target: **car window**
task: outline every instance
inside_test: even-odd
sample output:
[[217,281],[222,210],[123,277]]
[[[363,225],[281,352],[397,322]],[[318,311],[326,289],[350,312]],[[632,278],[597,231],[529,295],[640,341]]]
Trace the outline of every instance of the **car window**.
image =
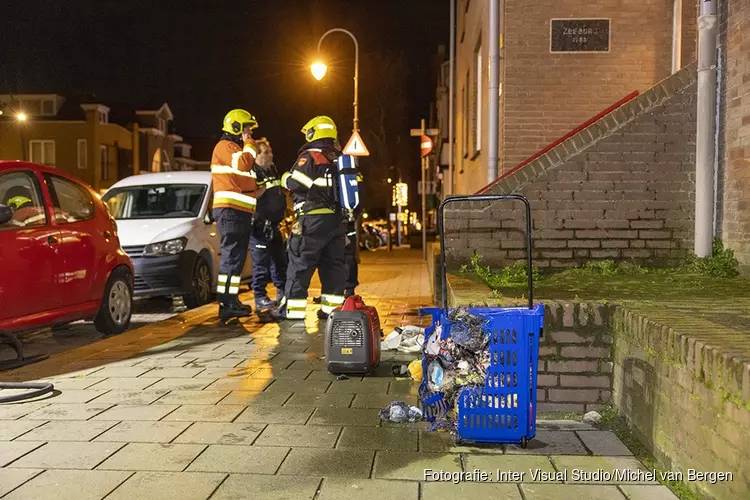
[[207,186],[202,184],[165,184],[163,185],[131,186],[115,188],[106,193],[103,198],[113,216],[118,220],[131,219],[174,218],[197,217],[203,204]]
[[16,171],[0,175],[0,203],[10,207],[13,212],[13,218],[7,223],[0,225],[0,230],[10,230],[22,228],[43,226],[47,224],[47,219],[44,207],[44,199],[38,182],[34,174],[29,171]]
[[76,183],[55,175],[45,174],[45,175],[52,199],[53,215],[55,222],[59,224],[72,223],[88,220],[94,217],[95,213],[95,205],[91,194],[86,188]]

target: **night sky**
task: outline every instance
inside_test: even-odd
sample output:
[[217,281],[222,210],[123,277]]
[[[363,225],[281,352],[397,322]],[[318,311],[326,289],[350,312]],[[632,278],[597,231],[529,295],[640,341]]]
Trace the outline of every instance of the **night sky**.
[[7,2],[2,6],[3,29],[0,38],[0,92],[80,94],[92,93],[104,102],[168,102],[175,115],[174,132],[195,141],[200,151],[199,137],[216,136],[224,114],[233,107],[243,107],[255,114],[261,125],[259,132],[273,142],[278,166],[287,169],[303,139],[299,128],[316,114],[330,114],[337,122],[343,144],[351,133],[354,43],[342,33],[328,36],[322,49],[332,63],[323,83],[312,79],[308,67],[315,54],[319,36],[332,27],[348,28],[357,36],[360,46],[360,126],[364,133],[374,124],[367,122],[380,85],[395,84],[374,67],[366,67],[370,58],[404,57],[402,80],[390,92],[401,92],[400,117],[392,110],[386,122],[390,137],[401,133],[415,159],[403,165],[418,165],[418,140],[408,141],[408,127],[418,127],[435,95],[435,74],[432,66],[439,44],[447,44],[449,35],[449,0],[374,1],[370,0],[276,0],[233,2],[216,0],[188,1],[150,0],[28,0]]

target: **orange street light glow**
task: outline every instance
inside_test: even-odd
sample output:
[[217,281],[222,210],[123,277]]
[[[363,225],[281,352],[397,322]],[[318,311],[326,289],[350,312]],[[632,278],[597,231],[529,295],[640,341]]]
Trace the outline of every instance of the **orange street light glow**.
[[322,62],[316,62],[311,65],[310,69],[313,75],[317,80],[321,80],[325,76],[327,72],[327,66]]

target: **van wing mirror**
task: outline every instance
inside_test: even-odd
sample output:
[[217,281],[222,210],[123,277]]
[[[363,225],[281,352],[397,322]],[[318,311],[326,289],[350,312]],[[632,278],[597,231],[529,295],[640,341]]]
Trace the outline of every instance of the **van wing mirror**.
[[5,224],[10,221],[13,217],[13,212],[10,207],[6,205],[0,204],[0,225]]
[[208,225],[213,224],[214,222],[214,220],[213,215],[211,210],[208,210],[204,218],[204,223]]

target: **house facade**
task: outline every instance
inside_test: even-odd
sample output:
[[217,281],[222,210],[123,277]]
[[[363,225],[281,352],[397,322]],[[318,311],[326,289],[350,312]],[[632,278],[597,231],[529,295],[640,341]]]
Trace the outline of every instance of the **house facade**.
[[54,166],[80,178],[99,192],[104,191],[120,179],[146,172],[161,172],[184,169],[196,169],[203,164],[190,158],[190,146],[182,143],[182,137],[169,132],[169,124],[175,118],[166,102],[156,109],[133,109],[125,105],[107,105],[89,100],[78,100],[55,94],[6,95],[0,97],[0,158],[7,160],[23,160]]
[[[498,151],[499,155],[498,175],[508,171],[538,151],[632,92],[646,90],[696,58],[696,38],[697,2],[686,0],[683,4],[678,64],[673,69],[673,2],[645,0],[637,5],[626,2],[588,2],[584,0],[542,0],[531,2],[516,0],[494,0],[500,2],[500,67]],[[489,24],[489,0],[457,0],[455,91],[455,193],[473,193],[489,183],[487,149],[489,141],[488,118],[490,73]]]
[[[664,228],[680,232],[680,248],[692,250],[695,212],[697,106],[684,103],[679,115],[659,117],[647,133],[624,128],[600,145],[597,138],[617,119],[633,120],[633,106],[651,106],[657,102],[643,103],[643,97],[666,100],[665,90],[681,87],[692,77],[697,59],[699,2],[692,0],[593,3],[580,0],[521,2],[517,0],[500,0],[498,165],[496,179],[492,177],[486,152],[489,139],[489,8],[491,0],[457,0],[454,120],[454,172],[451,191],[448,176],[447,137],[443,135],[442,153],[439,158],[442,179],[441,194],[470,194],[489,189],[520,189],[535,180],[534,189],[556,191],[539,199],[546,209],[559,210],[549,223],[563,219],[572,211],[591,214],[590,224],[598,224],[619,203],[641,202],[653,207]],[[750,150],[750,105],[746,100],[750,85],[750,46],[743,37],[750,22],[750,9],[747,1],[715,1],[717,21],[717,101],[713,235],[734,251],[745,271],[750,272]],[[437,129],[448,131],[448,77],[443,66],[435,104]],[[565,172],[555,167],[550,172],[536,163],[558,165],[562,156],[569,158]],[[684,182],[674,183],[668,177],[677,164],[685,175]],[[696,85],[683,88],[685,103],[697,97]],[[571,131],[583,133],[568,147]],[[574,257],[588,253],[588,247],[573,250]],[[680,186],[678,192],[662,192],[662,186],[671,189]],[[652,212],[638,209],[639,219]],[[649,182],[645,172],[650,171],[655,177]],[[685,129],[679,133],[671,132],[683,124]],[[670,203],[676,204],[668,210],[660,208]],[[511,174],[516,167],[525,164],[522,170]],[[545,154],[526,164],[543,150]],[[614,149],[601,153],[605,145]]]

